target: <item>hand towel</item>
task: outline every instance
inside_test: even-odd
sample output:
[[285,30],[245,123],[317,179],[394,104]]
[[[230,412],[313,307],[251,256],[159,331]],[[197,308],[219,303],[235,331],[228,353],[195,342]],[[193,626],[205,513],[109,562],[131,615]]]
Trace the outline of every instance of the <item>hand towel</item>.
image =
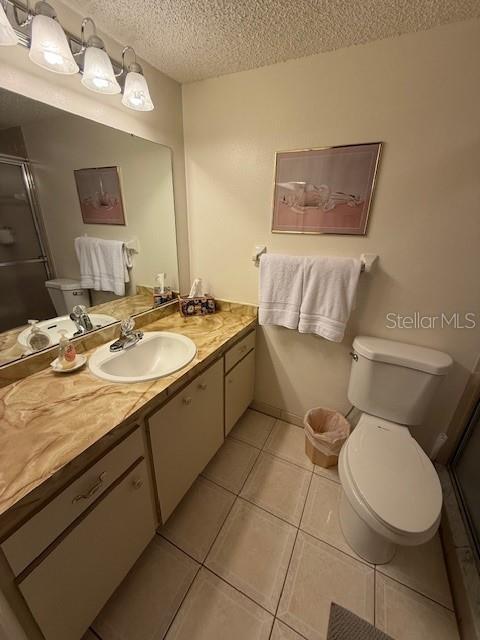
[[75,248],[80,267],[82,287],[99,291],[110,291],[119,296],[125,296],[125,283],[129,281],[128,267],[132,264],[124,242],[116,240],[105,240],[97,238],[80,237],[75,239]]
[[303,276],[303,257],[287,256],[271,254],[261,255],[260,262],[259,325],[266,325],[273,324],[283,326],[290,329],[297,329],[299,320],[299,313],[302,296]]
[[298,329],[300,333],[313,333],[334,342],[342,342],[345,330],[354,303],[357,285],[361,269],[361,260],[352,258],[324,257],[306,257],[304,263],[303,291]]

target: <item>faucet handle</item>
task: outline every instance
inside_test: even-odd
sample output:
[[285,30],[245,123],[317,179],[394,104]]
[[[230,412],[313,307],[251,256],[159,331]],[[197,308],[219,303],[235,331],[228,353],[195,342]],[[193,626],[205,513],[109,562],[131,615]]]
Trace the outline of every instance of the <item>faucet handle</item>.
[[121,321],[121,334],[123,335],[127,335],[133,332],[133,331],[135,327],[135,322],[133,318],[129,317]]
[[83,305],[75,305],[72,310],[73,314],[79,317],[85,313],[86,313],[86,307]]

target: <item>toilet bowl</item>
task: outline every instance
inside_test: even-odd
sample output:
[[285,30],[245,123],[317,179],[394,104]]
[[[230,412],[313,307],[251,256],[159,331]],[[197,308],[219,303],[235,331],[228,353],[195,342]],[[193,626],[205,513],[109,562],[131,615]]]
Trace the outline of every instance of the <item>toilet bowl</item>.
[[357,425],[341,450],[339,461],[339,470],[342,492],[339,510],[341,528],[348,544],[359,556],[374,564],[387,563],[393,558],[397,545],[420,545],[431,539],[438,529],[441,514],[442,494],[439,478],[430,460],[410,433],[408,425],[421,425],[438,386],[452,365],[452,360],[448,354],[420,346],[365,336],[356,338],[353,344],[352,361],[348,392],[348,397],[353,406],[363,412]]
[[357,425],[341,451],[339,461],[339,472],[342,488],[340,507],[340,524],[346,540],[359,556],[374,564],[387,563],[393,558],[397,545],[420,545],[431,539],[437,531],[440,521],[442,502],[442,492],[438,476],[431,462],[406,427],[363,413]]

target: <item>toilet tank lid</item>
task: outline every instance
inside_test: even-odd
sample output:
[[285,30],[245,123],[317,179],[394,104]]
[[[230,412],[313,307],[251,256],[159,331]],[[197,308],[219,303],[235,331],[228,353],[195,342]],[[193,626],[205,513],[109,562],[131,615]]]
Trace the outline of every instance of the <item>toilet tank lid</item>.
[[353,343],[353,347],[354,351],[370,360],[393,364],[414,369],[435,375],[445,375],[453,363],[452,358],[447,354],[433,349],[390,340],[367,336],[357,336]]
[[59,279],[54,279],[46,281],[45,284],[46,288],[59,289],[65,291],[69,291],[78,289],[82,288],[79,280],[72,279],[66,278],[57,278]]

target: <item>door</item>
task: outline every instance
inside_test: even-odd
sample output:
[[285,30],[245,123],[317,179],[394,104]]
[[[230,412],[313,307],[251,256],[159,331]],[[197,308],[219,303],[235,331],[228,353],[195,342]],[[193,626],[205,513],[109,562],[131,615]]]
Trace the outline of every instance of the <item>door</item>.
[[227,435],[252,402],[254,393],[255,365],[255,351],[251,351],[248,355],[235,366],[225,377],[225,434]]
[[0,332],[24,325],[28,319],[46,319],[55,316],[55,311],[44,282],[51,276],[50,268],[41,231],[39,213],[34,194],[33,180],[28,163],[23,160],[0,156],[0,293],[1,299],[9,302],[0,306]]
[[165,522],[198,476],[223,443],[224,437],[223,412],[223,357],[208,369],[165,405],[148,418],[148,423],[157,489],[163,524]]

